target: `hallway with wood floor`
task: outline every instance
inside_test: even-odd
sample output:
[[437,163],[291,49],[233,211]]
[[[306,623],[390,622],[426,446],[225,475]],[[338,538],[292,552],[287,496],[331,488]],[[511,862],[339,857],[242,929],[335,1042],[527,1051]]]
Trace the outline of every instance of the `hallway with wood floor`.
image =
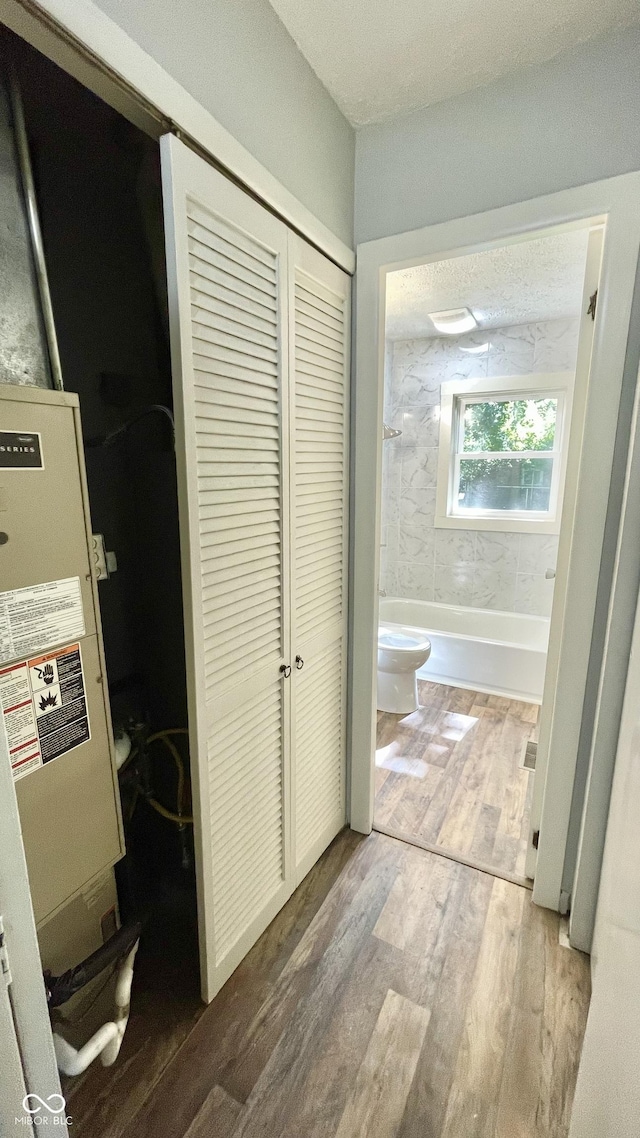
[[472,864],[523,881],[533,780],[531,773],[521,765],[525,743],[537,739],[538,705],[420,680],[418,684],[420,708],[407,716],[378,712],[374,825],[385,833],[451,852]]
[[[559,916],[533,906],[529,890],[377,833],[365,838],[346,830],[338,837],[212,1003],[198,1014],[192,1002],[174,1040],[167,1016],[162,1037],[152,1030],[143,1043],[144,1004],[134,988],[132,1018],[117,1066],[109,1070],[97,1068],[69,1102],[77,1138],[287,1138],[566,1138],[589,996],[589,959],[559,942]],[[158,988],[153,1014],[162,1016],[162,999],[175,1002],[175,992]]]

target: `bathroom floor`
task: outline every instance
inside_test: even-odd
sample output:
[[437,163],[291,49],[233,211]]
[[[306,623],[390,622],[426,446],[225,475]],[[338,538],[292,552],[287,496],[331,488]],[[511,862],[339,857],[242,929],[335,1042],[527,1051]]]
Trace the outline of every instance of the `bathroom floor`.
[[379,711],[377,733],[375,827],[399,837],[414,839],[448,851],[464,860],[508,876],[523,878],[533,778],[521,764],[525,744],[537,735],[538,705],[418,680],[420,707],[416,712],[403,716]]

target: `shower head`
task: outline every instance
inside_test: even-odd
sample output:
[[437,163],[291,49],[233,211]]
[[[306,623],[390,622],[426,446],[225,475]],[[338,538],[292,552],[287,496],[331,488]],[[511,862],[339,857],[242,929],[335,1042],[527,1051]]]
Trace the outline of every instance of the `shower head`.
[[383,424],[383,441],[396,438],[402,436],[402,431],[399,429],[393,428],[386,424]]

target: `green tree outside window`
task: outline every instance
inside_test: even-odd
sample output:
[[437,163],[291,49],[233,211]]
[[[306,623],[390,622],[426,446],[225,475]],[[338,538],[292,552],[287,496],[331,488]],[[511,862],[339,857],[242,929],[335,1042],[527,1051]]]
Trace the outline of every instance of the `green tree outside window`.
[[[524,398],[516,400],[492,400],[466,403],[462,425],[462,453],[459,472],[458,505],[460,509],[546,512],[549,508],[553,471],[553,457],[541,457],[554,450],[558,401],[554,398]],[[462,456],[473,452],[483,454],[496,453],[496,458],[466,458]],[[542,454],[540,458],[531,457],[531,452]]]

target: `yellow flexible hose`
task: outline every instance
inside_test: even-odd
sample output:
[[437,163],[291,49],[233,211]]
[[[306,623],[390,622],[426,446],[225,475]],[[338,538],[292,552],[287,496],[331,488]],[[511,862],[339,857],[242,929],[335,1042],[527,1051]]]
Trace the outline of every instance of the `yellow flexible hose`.
[[155,733],[147,739],[147,746],[156,741],[161,740],[170,752],[174,760],[178,774],[177,796],[178,814],[181,814],[184,806],[184,789],[185,777],[183,761],[177,748],[169,736],[173,734],[186,733],[186,729],[180,729],[176,728]]
[[145,798],[145,801],[155,809],[160,814],[167,819],[178,824],[193,824],[193,815],[178,815],[168,810],[156,800],[152,798]]
[[[160,739],[170,752],[174,760],[178,774],[177,797],[178,813],[171,812],[155,799],[144,796],[146,801],[161,815],[167,819],[178,824],[193,824],[193,815],[181,814],[184,804],[185,782],[184,764],[178,749],[172,741],[170,736],[189,733],[187,728],[174,728],[156,732],[145,741],[147,746]],[[123,771],[137,753],[137,749],[134,748],[121,767],[119,772]],[[129,816],[131,820],[137,798],[137,794],[133,802]]]

